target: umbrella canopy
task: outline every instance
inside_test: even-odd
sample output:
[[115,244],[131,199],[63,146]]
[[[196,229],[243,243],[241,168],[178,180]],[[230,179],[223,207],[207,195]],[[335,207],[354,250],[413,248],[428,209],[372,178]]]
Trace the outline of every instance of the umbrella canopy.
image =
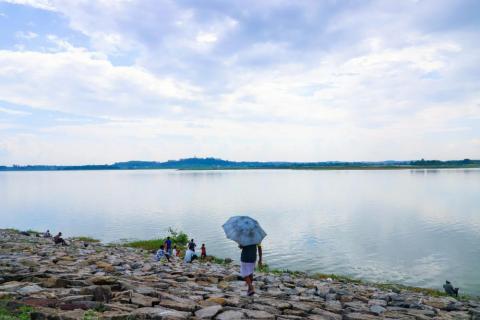
[[261,227],[257,221],[247,216],[233,216],[222,226],[227,237],[227,238],[232,240],[238,243],[239,245],[244,246],[252,245],[261,243],[261,242],[266,235],[266,233]]

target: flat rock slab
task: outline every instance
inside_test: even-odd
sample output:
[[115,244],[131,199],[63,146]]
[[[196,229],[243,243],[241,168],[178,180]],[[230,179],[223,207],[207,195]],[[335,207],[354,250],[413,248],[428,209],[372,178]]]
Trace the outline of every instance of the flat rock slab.
[[195,312],[195,314],[196,318],[201,319],[211,319],[216,315],[223,309],[222,306],[218,305],[212,305],[214,306],[207,307],[199,310]]
[[140,308],[134,311],[130,314],[136,318],[134,319],[152,319],[159,320],[163,319],[176,320],[188,319],[190,317],[190,313],[173,310],[160,307],[147,307],[143,308]]

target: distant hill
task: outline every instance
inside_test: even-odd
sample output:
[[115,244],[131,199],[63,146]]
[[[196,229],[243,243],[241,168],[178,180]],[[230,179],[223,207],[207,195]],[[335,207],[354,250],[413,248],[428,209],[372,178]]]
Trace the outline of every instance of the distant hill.
[[480,167],[480,160],[472,160],[468,159],[443,161],[437,160],[426,160],[398,161],[392,160],[376,162],[343,162],[337,161],[313,162],[241,162],[219,159],[210,157],[204,158],[195,158],[190,158],[175,160],[169,160],[165,162],[147,161],[137,161],[118,162],[113,164],[93,165],[64,166],[60,165],[31,165],[21,166],[17,165],[9,166],[0,166],[0,171],[38,171],[71,170],[135,170],[158,169],[199,170],[234,169],[322,169],[386,169],[431,168],[459,168]]

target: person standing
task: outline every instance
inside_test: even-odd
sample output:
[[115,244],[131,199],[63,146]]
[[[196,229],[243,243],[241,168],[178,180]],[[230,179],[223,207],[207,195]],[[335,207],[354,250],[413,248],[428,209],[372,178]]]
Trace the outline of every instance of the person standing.
[[206,249],[205,244],[202,244],[201,249],[201,258],[202,260],[206,258],[207,254],[206,256]]
[[172,256],[172,242],[169,236],[168,235],[166,242],[165,240],[166,249],[167,253],[171,256]]
[[195,252],[195,249],[196,245],[194,241],[194,239],[190,239],[192,240],[188,243],[188,249],[194,252]]
[[257,250],[258,252],[258,265],[260,269],[262,266],[262,249],[261,244],[254,245],[242,246],[238,246],[242,250],[241,255],[241,261],[240,272],[242,277],[245,281],[248,286],[248,290],[247,295],[252,296],[255,292],[253,284],[254,279],[253,276],[257,259]]

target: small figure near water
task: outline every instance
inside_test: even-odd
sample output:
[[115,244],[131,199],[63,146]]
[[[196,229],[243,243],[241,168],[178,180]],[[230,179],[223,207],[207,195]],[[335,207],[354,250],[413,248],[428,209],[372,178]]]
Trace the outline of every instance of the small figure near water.
[[446,282],[443,286],[443,287],[445,291],[448,295],[458,297],[458,294],[459,288],[454,288],[450,281],[446,280]]
[[64,239],[62,238],[62,234],[60,231],[54,238],[53,236],[53,240],[55,244],[61,244],[63,246],[68,246],[68,245]]
[[168,236],[166,241],[165,242],[166,247],[166,251],[171,257],[172,255],[172,242],[169,236]]
[[192,240],[188,243],[188,249],[194,252],[195,252],[195,249],[196,245],[194,241],[194,239],[190,239]]
[[202,244],[201,249],[201,258],[202,260],[206,258],[207,257],[205,244]]
[[177,247],[175,244],[172,251],[172,257],[178,257],[179,255],[179,250],[178,252]]
[[47,230],[43,235],[44,238],[50,238],[53,236],[51,235],[49,230]]

